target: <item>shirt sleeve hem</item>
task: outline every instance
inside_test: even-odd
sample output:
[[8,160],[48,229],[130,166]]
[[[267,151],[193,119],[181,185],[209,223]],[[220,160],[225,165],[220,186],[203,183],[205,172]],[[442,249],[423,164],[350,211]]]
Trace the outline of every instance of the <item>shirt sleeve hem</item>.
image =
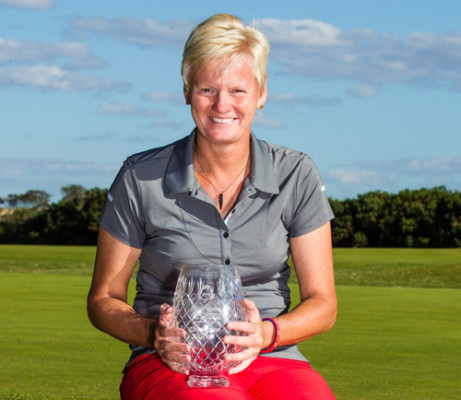
[[142,245],[134,241],[125,235],[115,232],[114,231],[109,223],[103,220],[100,221],[100,226],[106,230],[107,232],[118,240],[127,245],[134,248],[138,249],[142,249]]
[[301,227],[289,233],[289,238],[292,238],[301,236],[308,233],[312,232],[321,227],[334,218],[334,214],[331,210],[330,212],[321,218],[318,219],[314,222]]

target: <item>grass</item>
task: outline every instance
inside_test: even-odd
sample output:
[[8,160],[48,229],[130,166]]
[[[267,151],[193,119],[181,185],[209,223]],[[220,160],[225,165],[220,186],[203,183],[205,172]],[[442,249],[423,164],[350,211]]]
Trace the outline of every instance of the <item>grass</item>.
[[461,288],[461,248],[453,249],[413,249],[353,248],[341,249],[334,249],[335,274],[337,285],[360,285],[388,287],[390,286],[436,288]]
[[461,313],[461,291],[453,289],[438,289],[338,286],[339,313],[337,323],[331,331],[301,344],[300,349],[329,383],[337,398],[346,400],[415,399],[422,400],[461,399],[459,380],[461,375],[460,352],[461,332],[459,325],[459,317]]
[[[372,248],[339,248],[334,250],[335,271],[336,281],[338,285],[423,287],[434,288],[461,288],[461,249],[394,249]],[[82,275],[91,276],[95,253],[95,248],[90,246],[42,246],[0,245],[0,271],[76,275]],[[296,279],[293,274],[290,282],[296,285]]]
[[0,271],[23,272],[40,274],[44,273],[49,274],[80,275],[91,276],[96,250],[94,246],[52,246],[32,245],[28,246],[18,245],[0,245]]
[[3,272],[0,276],[3,288],[0,297],[2,308],[0,315],[0,327],[2,338],[2,345],[0,349],[1,367],[0,399],[19,399],[23,400],[56,399],[117,399],[117,389],[123,366],[128,354],[127,346],[94,329],[87,319],[85,309],[85,298],[90,282],[89,276],[77,276]]
[[[331,331],[301,344],[301,350],[328,381],[338,400],[385,399],[426,400],[435,399],[460,400],[459,379],[461,375],[459,317],[461,313],[460,268],[460,249],[442,250],[368,249],[335,249],[335,258],[339,305],[338,321]],[[2,284],[0,295],[0,331],[2,343],[0,347],[0,400],[117,399],[122,368],[129,354],[128,346],[92,328],[86,316],[85,303],[95,251],[93,247],[25,246],[0,246],[0,277]],[[293,282],[293,302],[297,301],[296,283]]]

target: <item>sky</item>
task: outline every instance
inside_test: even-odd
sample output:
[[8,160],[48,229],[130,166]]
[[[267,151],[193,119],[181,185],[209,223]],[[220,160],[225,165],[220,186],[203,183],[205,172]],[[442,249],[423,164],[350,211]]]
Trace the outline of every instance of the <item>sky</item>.
[[268,99],[263,110],[258,110],[252,129],[258,138],[307,153],[317,165],[330,197],[342,199],[377,190],[395,193],[405,189],[430,188],[443,185],[452,190],[461,190],[461,4],[458,0],[314,0],[276,2],[255,0],[214,1],[80,0],[0,0],[0,197],[41,189],[52,196],[51,201],[59,201],[62,187],[72,184],[108,189],[124,159],[131,154],[168,144],[189,134],[195,126],[183,97],[180,67],[183,45],[194,25],[214,14],[224,12],[239,16],[244,23],[254,25],[266,35],[271,45],[268,72]]

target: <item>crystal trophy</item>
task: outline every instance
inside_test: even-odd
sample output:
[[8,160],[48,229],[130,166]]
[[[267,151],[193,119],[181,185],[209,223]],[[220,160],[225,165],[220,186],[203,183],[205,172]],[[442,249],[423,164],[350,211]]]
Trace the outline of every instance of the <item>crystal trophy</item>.
[[237,352],[241,350],[238,346],[230,345],[223,342],[224,335],[236,335],[240,333],[227,329],[226,324],[230,321],[238,321],[245,320],[245,311],[242,305],[243,292],[237,266],[204,264],[205,265],[186,265],[182,267],[175,291],[173,305],[175,309],[172,324],[185,330],[186,336],[182,340],[188,343],[191,349],[191,362],[185,365],[189,370],[188,387],[227,387],[229,383],[227,376],[227,371],[237,364],[225,362],[224,357],[228,354]]

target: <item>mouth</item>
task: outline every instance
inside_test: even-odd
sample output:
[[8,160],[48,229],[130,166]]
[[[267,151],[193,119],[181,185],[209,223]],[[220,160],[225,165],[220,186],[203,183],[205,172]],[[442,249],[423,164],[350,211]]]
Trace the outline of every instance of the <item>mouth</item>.
[[210,120],[215,123],[224,124],[229,124],[233,122],[235,118],[224,118],[210,117]]

